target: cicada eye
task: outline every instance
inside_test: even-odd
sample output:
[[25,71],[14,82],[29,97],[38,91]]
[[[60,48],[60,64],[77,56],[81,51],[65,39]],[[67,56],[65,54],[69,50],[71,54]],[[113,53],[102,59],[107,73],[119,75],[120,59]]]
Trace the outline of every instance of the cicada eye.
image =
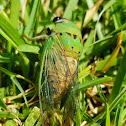
[[53,20],[54,23],[62,23],[63,21],[62,17],[55,17]]
[[46,29],[46,34],[49,35],[51,34],[51,31],[49,27],[47,28]]

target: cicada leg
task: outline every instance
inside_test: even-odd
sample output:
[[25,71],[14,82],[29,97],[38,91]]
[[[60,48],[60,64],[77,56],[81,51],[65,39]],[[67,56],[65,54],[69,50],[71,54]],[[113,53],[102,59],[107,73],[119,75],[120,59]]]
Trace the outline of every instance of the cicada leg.
[[[29,41],[31,41],[43,39],[47,39],[49,37],[47,36],[51,34],[51,30],[47,27],[48,28],[44,28],[40,33],[36,33],[33,29],[31,30],[35,33],[36,37],[30,38],[28,38],[25,34],[21,35],[24,37]],[[41,35],[45,30],[46,34]]]
[[29,38],[25,35],[23,34],[22,36],[24,37],[29,41],[39,40],[44,38],[48,38],[48,35],[42,35],[31,38]]

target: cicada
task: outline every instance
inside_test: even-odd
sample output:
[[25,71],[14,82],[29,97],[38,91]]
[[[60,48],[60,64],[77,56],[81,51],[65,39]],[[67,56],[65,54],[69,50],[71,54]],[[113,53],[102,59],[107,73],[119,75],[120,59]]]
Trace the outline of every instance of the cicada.
[[[73,123],[76,110],[76,106],[77,98],[75,97],[75,93],[72,92],[73,87],[75,87],[76,83],[75,77],[77,73],[78,64],[79,58],[81,55],[83,49],[82,38],[81,33],[77,26],[73,22],[63,18],[59,17],[55,17],[53,20],[54,25],[51,31],[50,28],[46,28],[45,43],[42,55],[41,56],[42,58],[41,63],[44,63],[41,68],[42,74],[40,71],[41,75],[41,79],[38,81],[42,81],[40,87],[39,96],[40,104],[41,112],[42,122],[42,126],[71,126]],[[43,38],[43,35],[42,35],[35,37],[38,39]]]

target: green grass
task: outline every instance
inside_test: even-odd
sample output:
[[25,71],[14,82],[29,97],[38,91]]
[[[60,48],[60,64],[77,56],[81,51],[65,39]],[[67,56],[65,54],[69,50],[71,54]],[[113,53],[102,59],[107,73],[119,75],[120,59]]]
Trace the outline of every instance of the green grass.
[[19,0],[12,0],[8,2],[8,0],[1,0],[0,3],[0,124],[15,126],[18,124],[26,126],[30,125],[41,126],[41,121],[38,115],[34,114],[40,112],[39,107],[40,102],[37,97],[40,92],[43,68],[44,67],[45,51],[43,51],[43,46],[46,51],[46,48],[42,41],[28,41],[20,35],[24,34],[31,38],[35,36],[35,33],[31,30],[34,29],[38,33],[45,27],[52,29],[53,25],[52,21],[54,17],[59,16],[66,18],[76,23],[81,30],[83,41],[83,52],[79,60],[79,85],[72,89],[74,93],[78,92],[79,102],[78,109],[76,113],[74,123],[78,126],[82,126],[87,124],[90,126],[108,126],[112,125],[119,126],[125,126],[126,124],[126,86],[126,46],[125,42],[126,40],[126,1],[112,0],[108,1],[104,0],[68,0],[47,0],[43,3],[39,0],[30,0],[24,3]]

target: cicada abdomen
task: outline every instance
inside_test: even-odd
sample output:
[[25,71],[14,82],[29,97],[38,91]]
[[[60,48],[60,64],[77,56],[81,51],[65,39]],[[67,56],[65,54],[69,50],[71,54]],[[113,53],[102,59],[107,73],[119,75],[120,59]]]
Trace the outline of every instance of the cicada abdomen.
[[51,83],[50,83],[52,87],[53,91],[53,99],[58,102],[63,95],[64,93],[65,95],[65,93],[72,82],[73,78],[74,78],[75,72],[77,68],[77,63],[76,59],[75,59],[71,57],[67,57],[64,52],[65,51],[60,49],[58,45],[58,51],[53,45],[52,49],[53,47],[53,53],[52,53],[50,58],[52,59],[48,59],[48,66],[51,66],[48,69],[49,75],[49,79]]

